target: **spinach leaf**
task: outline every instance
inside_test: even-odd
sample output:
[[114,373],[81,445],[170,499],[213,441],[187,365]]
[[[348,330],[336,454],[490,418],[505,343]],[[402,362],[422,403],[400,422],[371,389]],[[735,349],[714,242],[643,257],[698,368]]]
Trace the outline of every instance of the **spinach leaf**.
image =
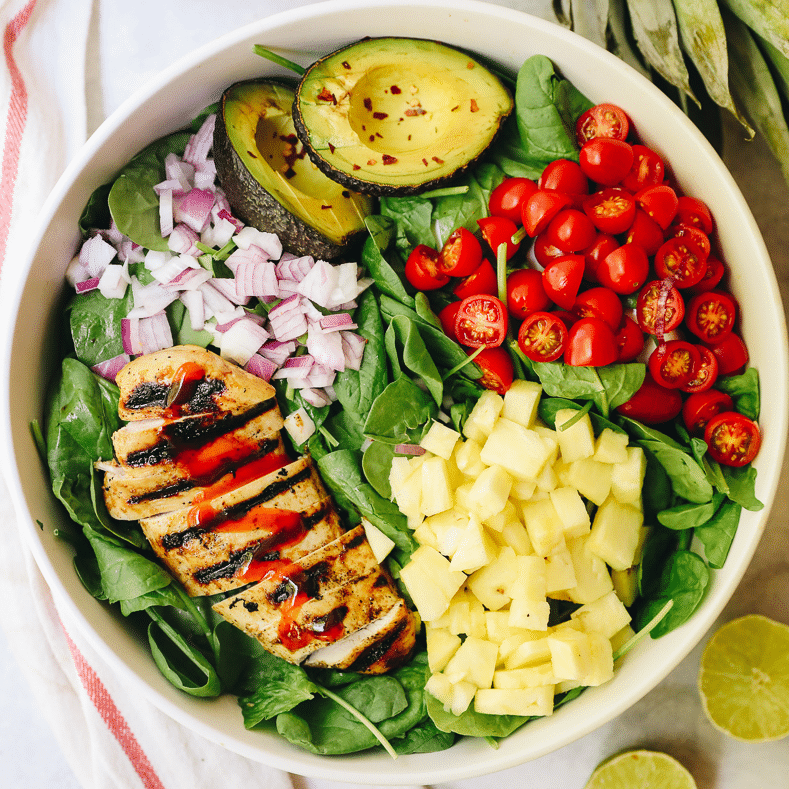
[[468,736],[487,737],[506,737],[531,719],[530,718],[510,715],[491,715],[475,712],[473,705],[459,716],[444,710],[443,704],[427,692],[426,697],[428,714],[438,729],[445,732]]
[[94,190],[89,199],[80,217],[79,223],[79,227],[83,237],[87,237],[92,231],[105,229],[110,227],[111,222],[111,218],[107,201],[112,183],[107,183]]
[[425,197],[410,197],[406,198],[388,197],[381,197],[379,204],[381,215],[395,222],[396,230],[394,243],[397,250],[405,260],[412,249],[421,243],[437,249],[438,243],[433,228],[433,204],[431,200]]
[[646,470],[645,479],[649,479],[649,484],[643,486],[642,493],[642,501],[645,514],[655,517],[657,513],[670,507],[674,497],[670,478],[663,467],[649,450],[644,449],[646,461]]
[[[568,409],[580,410],[581,406],[575,401],[559,397],[548,397],[542,396],[538,408],[538,413],[541,419],[549,425],[555,427],[556,415],[559,410]],[[595,435],[599,435],[603,430],[607,428],[618,433],[625,433],[624,429],[618,425],[606,419],[594,411],[590,411],[589,414]]]
[[391,499],[392,495],[389,477],[395,452],[394,445],[374,440],[364,451],[362,461],[362,467],[365,477],[379,495],[387,499]]
[[76,356],[82,362],[89,367],[120,355],[124,352],[121,331],[121,321],[133,307],[132,289],[128,287],[125,296],[120,299],[107,299],[97,290],[75,295],[67,308],[69,316],[70,328]]
[[421,437],[422,430],[437,413],[437,407],[428,394],[406,375],[402,375],[385,388],[373,403],[364,425],[364,433],[367,437],[390,444],[407,443],[416,443]]
[[676,530],[694,529],[703,525],[712,518],[723,500],[724,495],[720,493],[714,493],[710,501],[703,503],[694,503],[680,504],[657,513],[657,521],[669,529]]
[[723,567],[738,526],[742,508],[740,504],[727,499],[723,501],[720,507],[710,520],[696,527],[695,534],[703,545],[708,563],[713,569],[719,569]]
[[443,401],[443,382],[438,370],[430,355],[420,334],[417,324],[406,316],[393,316],[385,335],[385,342],[388,355],[394,369],[400,369],[400,355],[397,350],[402,349],[402,365],[420,378],[436,402],[439,407]]
[[545,164],[536,161],[531,157],[527,149],[523,146],[515,114],[511,115],[506,121],[492,150],[488,154],[490,158],[503,172],[508,177],[522,177],[537,181],[542,173]]
[[716,381],[716,388],[730,395],[733,401],[735,410],[754,420],[758,420],[760,412],[760,390],[758,373],[755,368],[748,368],[742,375],[730,376],[720,376]]
[[394,739],[390,742],[398,755],[435,752],[445,750],[453,745],[456,739],[456,734],[449,732],[441,732],[430,719],[426,719],[409,730],[404,737]]
[[[363,246],[361,261],[362,265],[373,279],[378,290],[409,306],[413,306],[413,298],[406,289],[403,283],[403,274],[404,268],[398,259],[395,263],[391,263],[383,256],[387,248],[378,246],[383,240],[381,236],[377,234],[367,238]],[[374,219],[378,228],[391,221],[384,217],[372,217],[367,220],[368,228],[372,225]],[[397,258],[396,251],[391,257],[394,262]]]
[[728,497],[733,501],[739,504],[745,509],[751,511],[760,511],[765,505],[755,496],[755,481],[757,473],[753,466],[748,465],[741,467],[721,466],[721,470],[729,488]]

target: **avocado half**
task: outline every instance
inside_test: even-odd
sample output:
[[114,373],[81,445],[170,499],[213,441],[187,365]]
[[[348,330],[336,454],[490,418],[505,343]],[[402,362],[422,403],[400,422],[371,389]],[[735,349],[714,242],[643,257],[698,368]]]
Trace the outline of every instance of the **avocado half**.
[[331,259],[343,254],[355,235],[365,230],[364,219],[373,211],[373,202],[370,197],[353,192],[325,175],[310,161],[296,135],[291,114],[296,89],[280,82],[264,78],[232,84],[223,94],[214,134],[213,153],[219,179],[228,200],[239,218],[263,231],[276,233],[287,250],[295,254]]
[[387,37],[362,39],[319,60],[307,69],[299,84],[293,109],[294,126],[312,161],[331,178],[352,189],[375,196],[412,195],[438,187],[465,171],[489,146],[513,108],[512,94],[497,76],[467,54],[440,42],[413,38]]

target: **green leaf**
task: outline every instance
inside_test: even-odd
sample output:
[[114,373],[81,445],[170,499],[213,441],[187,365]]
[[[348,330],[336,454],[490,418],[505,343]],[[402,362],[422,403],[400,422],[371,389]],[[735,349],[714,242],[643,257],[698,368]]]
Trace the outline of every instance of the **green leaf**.
[[107,299],[97,290],[75,295],[67,308],[71,333],[76,355],[80,361],[89,367],[118,356],[124,353],[121,331],[121,320],[126,316],[133,306],[132,290],[129,286],[124,297],[120,299]]
[[[413,306],[413,298],[407,291],[401,278],[402,266],[397,260],[397,266],[391,263],[383,256],[387,249],[378,246],[383,237],[379,234],[375,234],[366,239],[363,247],[361,263],[375,282],[375,287],[382,293],[386,294],[408,306]],[[374,218],[379,229],[385,220],[391,222],[384,217],[368,218],[368,228],[372,223]],[[396,253],[392,253],[392,260],[396,259]]]
[[405,443],[415,443],[420,439],[423,428],[437,414],[437,407],[428,394],[407,376],[403,375],[390,384],[386,388],[373,403],[364,425],[364,435],[370,438],[392,444]]
[[691,502],[699,504],[707,502],[711,500],[713,492],[712,486],[707,479],[705,471],[688,452],[683,449],[678,449],[664,442],[652,440],[638,440],[638,444],[651,452],[663,468],[671,481],[674,492],[679,496]]
[[507,715],[491,715],[475,712],[473,705],[459,716],[444,710],[443,704],[427,692],[426,697],[428,714],[438,729],[442,731],[466,736],[487,737],[506,737],[531,719],[526,717]]
[[405,316],[393,316],[385,335],[385,342],[393,368],[399,368],[397,361],[399,357],[398,349],[402,349],[402,364],[422,381],[436,402],[439,407],[443,401],[443,383],[442,378],[426,347],[425,343],[420,334],[417,324]]
[[740,467],[721,466],[721,470],[729,486],[728,498],[739,504],[745,509],[751,511],[760,511],[765,505],[755,496],[755,482],[757,474],[756,470],[752,465]]
[[720,376],[715,383],[716,388],[730,395],[733,401],[735,410],[754,420],[758,420],[760,413],[760,391],[758,371],[754,368],[749,368],[741,375]]
[[708,563],[712,568],[719,569],[723,567],[729,552],[730,547],[736,533],[742,509],[741,505],[731,500],[724,500],[718,510],[710,520],[696,528],[695,535],[703,545]]
[[724,498],[723,494],[714,494],[712,500],[700,504],[694,503],[678,505],[657,513],[657,520],[664,526],[673,530],[693,529],[701,526],[712,518]]

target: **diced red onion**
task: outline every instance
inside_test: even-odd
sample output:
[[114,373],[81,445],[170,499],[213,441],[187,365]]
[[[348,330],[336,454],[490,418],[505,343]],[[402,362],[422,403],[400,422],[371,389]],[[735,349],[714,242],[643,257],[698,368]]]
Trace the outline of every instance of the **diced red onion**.
[[223,278],[213,278],[207,284],[213,287],[221,293],[235,305],[243,306],[249,303],[250,297],[239,295],[236,289],[236,283],[235,279]]
[[167,262],[172,257],[172,253],[168,251],[162,251],[150,250],[145,254],[144,263],[146,269],[152,272]]
[[359,292],[358,287],[358,269],[356,263],[351,262],[339,264],[333,267],[336,273],[336,282],[328,303],[321,305],[328,308],[335,309],[339,305],[355,299]]
[[173,232],[174,226],[174,212],[173,193],[172,189],[164,189],[159,196],[159,214],[160,232],[162,237],[167,237]]
[[295,310],[270,320],[271,329],[275,338],[281,342],[286,342],[300,337],[308,332],[308,326],[306,318],[303,313]]
[[277,367],[282,366],[291,354],[295,353],[297,345],[295,341],[282,342],[275,340],[270,340],[265,343],[258,352],[274,363]]
[[325,365],[314,363],[307,377],[301,386],[315,388],[323,388],[332,385],[336,378],[336,371]]
[[189,267],[184,270],[163,287],[167,289],[173,289],[180,292],[197,290],[199,286],[208,281],[212,278],[211,273],[201,267],[193,268]]
[[114,246],[116,246],[122,242],[125,237],[118,228],[113,218],[111,218],[109,229],[102,231],[102,235],[106,241]]
[[124,266],[114,264],[107,267],[101,277],[98,284],[98,288],[104,297],[110,299],[118,299],[123,298],[130,280]]
[[196,257],[201,253],[194,243],[200,239],[198,233],[186,224],[178,224],[174,228],[168,238],[168,247],[172,252],[180,254],[188,254]]
[[397,444],[394,448],[395,453],[401,455],[420,456],[426,453],[425,449],[417,444]]
[[235,322],[225,333],[221,334],[220,353],[221,357],[229,360],[241,366],[245,366],[250,359],[270,336],[264,328],[252,320],[246,319]]
[[247,262],[240,264],[235,273],[235,279],[236,293],[242,297],[256,297],[262,299],[270,299],[277,298],[279,294],[275,265],[270,260],[260,262]]
[[298,281],[287,279],[278,279],[278,286],[281,298],[287,298],[293,295],[299,295],[298,290]]
[[141,348],[139,336],[139,318],[130,318],[126,317],[121,320],[121,335],[124,352],[132,356],[141,354]]
[[315,303],[325,308],[330,308],[332,301],[332,295],[337,285],[338,279],[337,268],[325,261],[318,260],[303,279],[299,282],[298,292]]
[[265,357],[255,353],[249,360],[245,366],[246,370],[254,375],[261,378],[268,382],[277,369],[277,365],[273,362]]
[[204,329],[205,321],[205,307],[203,297],[201,293],[195,290],[186,290],[180,293],[179,298],[186,308],[190,319],[190,327],[195,331],[200,331]]
[[177,180],[179,184],[179,188],[174,190],[175,193],[187,193],[192,187],[192,180],[194,176],[194,168],[191,164],[183,162],[181,158],[175,153],[170,153],[165,158],[165,172],[166,180]]
[[117,374],[131,359],[129,355],[124,353],[105,361],[103,361],[91,367],[91,370],[100,376],[114,383]]
[[276,379],[297,379],[295,378],[305,379],[310,372],[314,364],[314,359],[310,355],[306,354],[301,356],[294,356],[289,358],[272,377]]
[[337,371],[345,370],[346,363],[342,345],[341,334],[337,332],[327,333],[321,331],[313,325],[309,330],[306,343],[308,351],[318,363]]
[[235,235],[234,239],[238,247],[242,249],[247,249],[251,244],[260,247],[270,260],[278,260],[282,254],[282,245],[280,239],[275,234],[261,231],[251,226],[246,226]]
[[201,239],[202,243],[209,247],[221,249],[229,242],[236,230],[236,226],[230,221],[226,219],[220,218],[215,220],[201,233]]
[[181,191],[181,181],[175,178],[165,180],[153,186],[153,189],[160,198],[166,192]]
[[139,322],[139,340],[141,349],[140,353],[144,355],[167,348],[172,347],[173,343],[172,333],[165,312],[160,312],[149,317],[141,318]]
[[294,280],[295,282],[299,282],[308,274],[315,262],[313,257],[309,255],[298,257],[290,253],[283,253],[277,266],[277,274],[282,279]]
[[214,199],[213,193],[205,189],[194,188],[183,195],[177,195],[173,197],[173,217],[176,222],[185,224],[197,233],[201,233],[207,226],[210,219],[210,214]]
[[299,390],[302,397],[306,402],[315,407],[322,407],[330,405],[331,401],[327,394],[322,390],[309,387]]
[[75,285],[76,292],[81,294],[95,290],[99,287],[100,277],[92,277],[92,278],[78,282]]
[[188,269],[198,269],[200,267],[195,258],[187,255],[180,255],[173,257],[163,265],[155,269],[152,273],[153,277],[162,284],[168,284],[178,277]]
[[136,263],[144,261],[145,257],[145,251],[143,247],[133,242],[129,239],[125,239],[118,245],[118,252],[120,260],[125,263]]
[[194,178],[194,183],[196,188],[213,191],[217,173],[216,167],[213,159],[209,159],[197,166]]
[[226,266],[234,273],[242,263],[250,263],[269,262],[268,256],[263,249],[256,245],[252,245],[245,249],[236,249],[224,260]]
[[359,371],[366,343],[366,340],[360,335],[350,331],[342,331],[340,334],[345,362],[346,368]]
[[198,290],[203,294],[206,304],[212,313],[230,313],[234,312],[235,306],[228,298],[213,285],[213,279],[199,286]]
[[185,148],[183,156],[183,160],[197,167],[206,160],[211,149],[216,119],[216,114],[213,113],[207,116],[196,133],[191,136]]
[[348,330],[358,328],[357,324],[354,323],[350,314],[346,312],[341,312],[321,317],[319,324],[321,329],[325,332],[330,332],[342,330]]
[[91,277],[95,277],[99,276],[116,255],[116,251],[115,247],[105,241],[101,236],[97,234],[86,240],[83,244],[79,254],[79,258],[86,271]]
[[75,255],[68,264],[65,274],[65,278],[69,285],[75,287],[78,282],[83,281],[90,278],[84,266],[80,260],[79,255]]
[[131,283],[133,292],[134,308],[128,313],[127,317],[142,318],[151,316],[163,310],[177,298],[177,294],[163,289],[159,283],[155,281],[145,286],[140,285],[136,277],[132,277]]

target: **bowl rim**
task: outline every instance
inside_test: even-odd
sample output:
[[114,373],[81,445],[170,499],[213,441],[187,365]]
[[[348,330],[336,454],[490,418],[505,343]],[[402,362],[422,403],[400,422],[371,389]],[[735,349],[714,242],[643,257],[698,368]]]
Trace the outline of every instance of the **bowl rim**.
[[[616,717],[656,686],[690,652],[713,623],[741,579],[754,554],[777,489],[782,449],[773,458],[779,471],[768,473],[767,489],[760,492],[766,505],[725,589],[719,589],[682,629],[668,636],[671,659],[647,680],[625,689],[614,704],[597,717],[571,727],[547,744],[531,749],[527,758],[511,749],[481,759],[472,765],[447,759],[441,768],[425,771],[418,758],[402,757],[400,762],[413,758],[413,767],[403,772],[379,769],[371,774],[360,764],[369,760],[368,756],[316,757],[299,750],[295,756],[265,752],[222,734],[144,681],[99,635],[69,593],[51,563],[25,499],[17,465],[11,453],[10,361],[13,353],[13,329],[19,320],[20,301],[38,250],[65,195],[100,148],[113,137],[120,125],[172,80],[222,52],[287,23],[305,22],[344,11],[373,8],[400,9],[429,7],[457,14],[474,14],[496,17],[500,23],[527,20],[534,29],[557,37],[624,70],[668,112],[679,112],[667,97],[638,73],[601,48],[552,22],[509,8],[475,0],[423,0],[419,2],[388,0],[329,0],[274,14],[238,28],[202,46],[177,61],[125,100],[99,127],[69,163],[42,208],[38,227],[13,292],[5,294],[13,306],[6,316],[8,331],[2,331],[2,428],[8,438],[3,444],[3,470],[27,545],[61,609],[76,626],[79,636],[111,667],[142,692],[157,707],[184,726],[240,754],[290,772],[333,779],[393,784],[413,781],[419,784],[464,779],[509,768],[563,747]],[[726,182],[758,248],[757,253],[769,262],[769,256],[756,223],[731,174],[725,169],[717,174]],[[786,326],[776,344],[776,363],[786,382],[787,354]],[[787,432],[787,407],[770,418],[782,441]],[[689,131],[703,147],[713,150],[688,120]],[[770,296],[781,302],[773,271]]]

